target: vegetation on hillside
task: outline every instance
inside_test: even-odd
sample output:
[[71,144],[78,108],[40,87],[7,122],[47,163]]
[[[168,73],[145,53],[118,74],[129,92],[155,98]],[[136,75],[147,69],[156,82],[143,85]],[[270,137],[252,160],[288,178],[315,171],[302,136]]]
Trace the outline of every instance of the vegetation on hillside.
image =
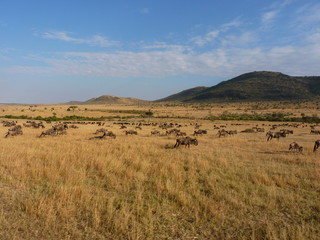
[[161,100],[171,101],[194,102],[223,102],[246,101],[266,101],[293,100],[312,99],[315,97],[320,95],[320,77],[293,77],[281,73],[261,71],[259,72],[253,72],[244,74],[227,81],[222,82],[215,86],[208,88],[199,89],[199,91],[193,91],[193,89],[189,89],[177,94],[175,94]]

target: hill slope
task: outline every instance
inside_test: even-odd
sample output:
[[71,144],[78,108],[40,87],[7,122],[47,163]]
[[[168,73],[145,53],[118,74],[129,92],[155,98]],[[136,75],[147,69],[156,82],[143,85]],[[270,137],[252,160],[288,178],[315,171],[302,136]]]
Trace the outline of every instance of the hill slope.
[[189,95],[185,94],[181,95],[177,94],[172,95],[161,100],[171,101],[172,97],[175,101],[192,102],[211,102],[234,101],[261,101],[284,100],[311,99],[320,95],[320,77],[293,77],[281,73],[275,72],[259,71],[261,72],[253,72],[244,74],[227,81],[222,82],[215,86],[207,88],[203,88],[202,90],[194,92],[189,90],[182,91],[181,93],[190,93]]
[[103,104],[126,104],[130,105],[139,104],[147,102],[147,101],[139,99],[133,98],[128,98],[120,97],[109,95],[103,95],[97,98],[93,98],[83,102],[75,101],[73,101],[66,104],[68,104],[73,103],[86,105]]
[[168,97],[157,100],[158,101],[181,101],[186,100],[191,96],[195,95],[207,89],[207,87],[197,87],[189,89],[179,92],[179,93],[168,96]]

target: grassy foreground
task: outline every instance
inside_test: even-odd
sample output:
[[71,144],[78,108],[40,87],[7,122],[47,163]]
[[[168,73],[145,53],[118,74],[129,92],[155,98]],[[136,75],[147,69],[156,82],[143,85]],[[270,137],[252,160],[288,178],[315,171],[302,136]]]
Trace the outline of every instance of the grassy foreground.
[[[69,129],[67,136],[37,138],[42,129],[24,128],[24,136],[0,138],[0,239],[158,239],[320,239],[320,152],[312,152],[313,143],[319,136],[309,135],[309,128],[294,128],[294,134],[279,140],[266,141],[265,133],[242,133],[224,138],[218,138],[211,122],[202,120],[202,129],[208,129],[209,135],[198,137],[199,145],[188,148],[171,149],[175,142],[176,136],[150,136],[150,131],[158,128],[146,125],[136,136],[125,136],[119,126],[109,123],[107,129],[114,131],[117,135],[117,139],[87,140],[98,127],[94,125],[80,125],[80,129]],[[245,125],[230,126],[232,122],[227,122],[227,130],[242,130],[256,125],[256,122],[240,122]],[[304,153],[288,152],[289,143],[296,141],[304,147]],[[178,120],[184,126],[180,129],[190,134],[195,130],[188,120]],[[0,126],[0,136],[4,136],[7,128]]]

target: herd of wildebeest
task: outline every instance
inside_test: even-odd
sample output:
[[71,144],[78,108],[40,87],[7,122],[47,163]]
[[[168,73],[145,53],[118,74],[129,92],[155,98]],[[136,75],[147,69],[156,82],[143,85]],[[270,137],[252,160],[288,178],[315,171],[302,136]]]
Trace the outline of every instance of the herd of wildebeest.
[[[197,123],[190,123],[194,128],[193,137],[187,136],[187,133],[180,130],[183,125],[176,123],[150,123],[140,122],[136,123],[122,122],[114,122],[113,125],[118,125],[120,129],[123,129],[125,135],[138,135],[137,130],[141,130],[143,126],[152,126],[153,128],[150,134],[155,136],[166,135],[164,136],[173,135],[177,137],[175,145],[171,148],[177,148],[181,145],[190,148],[190,145],[199,145],[196,136],[208,134],[208,130],[200,129],[201,125]],[[100,127],[93,133],[95,136],[89,138],[89,140],[98,139],[104,139],[108,137],[116,139],[116,135],[112,132],[103,127],[106,122],[60,122],[53,124],[48,121],[45,123],[52,126],[48,129],[41,132],[38,137],[65,135],[67,134],[67,129],[73,128],[76,129],[82,124],[91,124]],[[284,129],[283,127],[290,127],[297,128],[301,126],[304,127],[310,127],[310,134],[315,135],[320,135],[320,130],[316,130],[316,127],[320,127],[318,124],[292,123],[285,123],[279,124],[270,125],[262,124],[262,128],[257,126],[245,129],[241,133],[265,133],[265,127],[269,127],[270,130],[266,132],[267,141],[271,141],[274,137],[276,139],[285,138],[288,134],[293,134],[293,130]],[[4,137],[6,138],[21,135],[23,135],[22,127],[29,128],[44,129],[46,125],[41,121],[27,121],[20,126],[17,121],[2,120],[3,127],[10,127]],[[212,130],[217,130],[217,137],[219,138],[228,136],[238,134],[238,130],[226,130],[226,125],[214,125]],[[302,152],[304,148],[296,142],[292,142],[289,146],[289,150]],[[316,140],[313,149],[314,153],[320,146],[320,140]],[[127,130],[129,126],[135,129]],[[230,125],[242,125],[236,123]],[[283,128],[277,131],[275,131],[279,128]],[[164,131],[166,131],[161,133],[160,130]],[[159,130],[154,130],[158,128]]]

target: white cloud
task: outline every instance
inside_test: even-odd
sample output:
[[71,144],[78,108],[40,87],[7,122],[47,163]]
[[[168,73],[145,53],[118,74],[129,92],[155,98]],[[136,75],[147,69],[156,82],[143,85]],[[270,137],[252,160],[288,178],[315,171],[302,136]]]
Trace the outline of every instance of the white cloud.
[[80,44],[87,44],[91,46],[110,47],[119,45],[119,42],[117,41],[110,40],[107,38],[103,36],[97,35],[95,35],[88,39],[76,38],[70,37],[68,34],[68,32],[58,31],[49,31],[42,34],[42,36],[43,38],[48,39],[54,39],[68,42],[72,42]]
[[220,31],[216,30],[217,31],[211,31],[206,34],[203,36],[197,36],[192,38],[191,41],[197,45],[198,46],[204,46],[204,45],[213,41],[219,36]]
[[320,9],[320,4],[309,4],[303,6],[296,11],[297,17],[297,19],[296,24],[303,27],[303,26],[313,24],[318,24],[320,21],[320,13],[319,15]]
[[142,8],[142,10],[141,8],[139,12],[143,14],[147,14],[151,12],[150,11],[148,8]]
[[269,11],[263,14],[261,18],[261,21],[263,25],[267,25],[273,22],[277,16],[279,12],[278,10],[272,10],[274,11]]
[[223,24],[218,28],[220,29],[210,31],[203,35],[194,37],[191,40],[191,42],[200,47],[204,46],[207,44],[212,43],[216,40],[221,37],[221,34],[228,32],[230,29],[239,27],[242,23],[238,18],[233,21]]

